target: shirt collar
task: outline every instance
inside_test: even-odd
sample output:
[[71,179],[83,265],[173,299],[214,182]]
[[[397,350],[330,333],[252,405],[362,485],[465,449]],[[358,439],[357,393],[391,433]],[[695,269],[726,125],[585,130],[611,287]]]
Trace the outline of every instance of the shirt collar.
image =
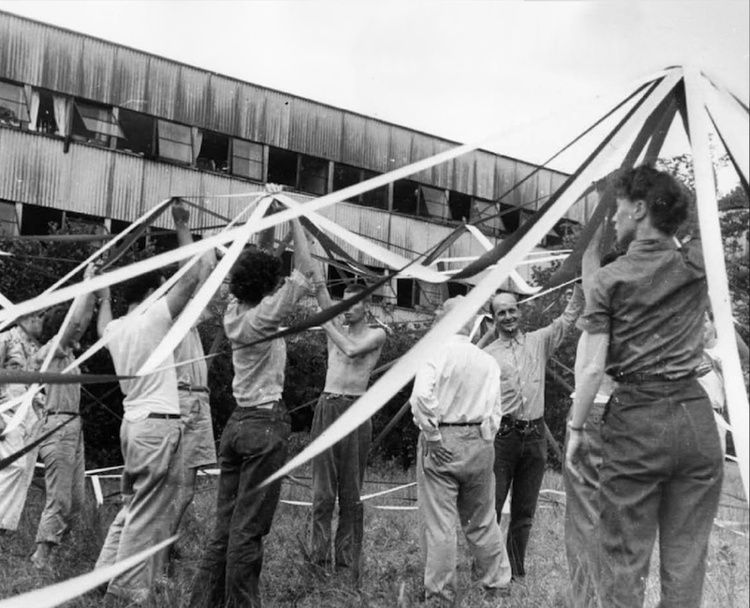
[[660,251],[677,250],[678,245],[673,237],[667,237],[669,238],[657,239],[649,239],[635,240],[628,246],[628,252],[643,251]]

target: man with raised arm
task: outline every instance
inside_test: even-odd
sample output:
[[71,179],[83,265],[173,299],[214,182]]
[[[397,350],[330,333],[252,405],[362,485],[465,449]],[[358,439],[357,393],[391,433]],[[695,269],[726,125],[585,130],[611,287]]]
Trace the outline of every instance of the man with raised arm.
[[[173,527],[179,496],[181,420],[177,381],[172,352],[165,352],[161,365],[162,369],[146,375],[120,381],[124,412],[120,435],[124,464],[122,483],[123,506],[112,523],[96,564],[97,568],[105,567],[134,555],[168,538]],[[140,314],[133,311],[162,284],[162,275],[156,271],[127,281],[123,287],[123,295],[129,310],[124,317],[113,320],[108,287],[97,292],[100,302],[97,326],[99,335],[108,339],[107,347],[112,357],[116,374],[123,376],[134,375],[154,351],[158,351],[161,342],[189,300],[199,280],[202,261],[192,267],[169,291]],[[161,552],[111,580],[106,593],[137,603],[145,601],[150,592],[153,581],[162,572],[166,551]]]
[[[351,582],[357,583],[359,579],[363,532],[363,511],[360,494],[365,472],[373,425],[369,419],[354,431],[314,459],[312,467],[313,488],[312,537],[311,559],[313,563],[324,567],[332,563],[335,554],[335,567],[349,575]],[[328,336],[328,366],[324,391],[321,395],[316,406],[312,426],[312,437],[318,437],[358,399],[367,389],[371,373],[379,358],[386,336],[383,328],[370,328],[367,323],[367,299],[354,303],[344,314],[345,326],[336,318],[323,326]],[[339,504],[339,518],[333,555],[331,548],[332,518],[337,496]],[[343,294],[345,299],[361,293],[366,287],[357,284],[348,287]],[[327,290],[321,289],[319,295],[323,307],[331,306]]]

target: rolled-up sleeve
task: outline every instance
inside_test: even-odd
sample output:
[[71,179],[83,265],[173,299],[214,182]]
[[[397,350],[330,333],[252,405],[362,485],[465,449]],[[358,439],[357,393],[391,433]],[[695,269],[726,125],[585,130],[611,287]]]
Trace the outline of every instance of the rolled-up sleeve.
[[607,278],[606,268],[602,268],[595,274],[593,285],[586,295],[586,303],[584,313],[579,319],[577,323],[578,328],[591,334],[610,333],[610,322],[611,316],[610,312],[611,292]]
[[415,424],[424,432],[427,439],[432,441],[441,439],[439,428],[439,404],[436,394],[436,388],[438,369],[437,362],[429,359],[417,372],[410,401]]

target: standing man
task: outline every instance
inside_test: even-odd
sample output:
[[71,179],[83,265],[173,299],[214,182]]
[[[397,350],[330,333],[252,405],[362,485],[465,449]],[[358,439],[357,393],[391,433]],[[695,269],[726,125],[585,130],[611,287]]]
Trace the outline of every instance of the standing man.
[[[312,541],[311,558],[314,564],[326,567],[334,561],[331,551],[331,534],[332,518],[337,496],[339,500],[339,521],[335,541],[335,564],[337,569],[349,572],[352,581],[356,584],[359,578],[363,533],[363,508],[360,499],[360,492],[364,477],[372,432],[372,425],[369,419],[356,430],[314,459],[312,467],[313,488]],[[347,325],[343,327],[338,319],[325,323],[324,328],[328,335],[328,367],[325,386],[316,406],[312,426],[312,437],[317,437],[348,409],[350,405],[366,392],[371,373],[377,362],[386,338],[383,328],[370,328],[367,324],[367,302],[362,300],[349,308],[344,314]],[[351,285],[344,291],[344,299],[354,296],[365,290],[364,285]],[[330,306],[330,296],[323,286],[323,308]]]
[[[0,471],[0,534],[16,530],[22,513],[28,489],[32,479],[38,448],[28,453]],[[39,342],[42,332],[44,315],[43,311],[29,314],[18,319],[15,326],[9,330],[0,334],[0,367],[6,371],[27,371],[33,369],[34,357],[40,346]],[[0,458],[5,458],[17,452],[34,439],[39,418],[35,407],[29,407],[22,422],[8,433],[4,432],[7,422],[11,420],[17,408],[22,406],[18,405],[10,409],[0,413]],[[0,405],[25,393],[28,388],[26,384],[0,384]],[[38,393],[33,406],[41,406],[42,393]]]
[[[417,473],[421,549],[424,568],[425,600],[434,605],[454,605],[456,593],[456,520],[458,516],[471,551],[476,574],[489,599],[508,596],[511,573],[499,526],[495,516],[494,459],[493,440],[501,417],[500,398],[500,371],[494,359],[469,342],[472,321],[448,340],[417,372],[410,401],[415,422],[421,431],[418,442]],[[436,315],[436,321],[460,303],[462,295],[446,301]]]
[[[97,569],[123,560],[168,538],[173,528],[179,495],[180,463],[179,451],[182,427],[173,354],[165,353],[163,364],[166,368],[147,375],[120,381],[121,389],[125,396],[123,403],[124,412],[120,435],[124,464],[122,479],[123,506],[112,523],[96,564]],[[162,276],[156,272],[137,277],[125,283],[123,293],[128,309],[126,316],[113,321],[108,287],[97,293],[100,300],[97,328],[99,335],[110,338],[107,344],[117,375],[134,375],[151,354],[155,351],[190,298],[198,282],[202,262],[198,262],[178,281],[166,295],[155,302],[143,314],[133,314],[134,309],[162,284]],[[161,552],[111,580],[106,593],[137,603],[145,602],[155,578],[161,574],[166,551]]]
[[522,581],[525,575],[525,555],[547,458],[547,444],[544,422],[544,396],[547,361],[562,343],[569,329],[573,327],[583,307],[583,292],[576,286],[563,314],[549,325],[535,331],[524,333],[519,328],[519,311],[516,296],[509,293],[500,293],[493,298],[491,309],[495,322],[496,340],[484,348],[499,364],[501,371],[502,420],[495,441],[496,508],[498,523],[501,518],[501,511],[511,485],[512,491],[507,545],[514,581]]
[[723,460],[711,404],[696,376],[702,358],[704,313],[708,303],[706,274],[699,242],[692,241],[681,247],[673,236],[687,216],[690,203],[674,177],[646,165],[624,172],[616,183],[617,209],[614,220],[617,239],[628,253],[598,271],[587,297],[586,311],[579,324],[583,330],[576,362],[576,391],[565,463],[572,475],[579,475],[578,459],[583,440],[581,432],[605,371],[615,378],[617,385],[604,415],[602,463],[600,471],[600,601],[603,607],[634,608],[642,606],[653,546],[658,530],[661,579],[661,608],[699,608],[701,601],[709,538],[719,501],[723,472]]

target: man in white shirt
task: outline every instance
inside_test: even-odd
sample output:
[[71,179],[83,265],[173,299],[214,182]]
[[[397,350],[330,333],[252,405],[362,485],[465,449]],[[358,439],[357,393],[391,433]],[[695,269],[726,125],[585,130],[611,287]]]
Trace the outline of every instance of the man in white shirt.
[[[500,396],[500,370],[495,360],[469,341],[470,323],[447,342],[417,373],[410,401],[415,422],[421,431],[418,444],[417,475],[422,554],[425,570],[424,578],[425,598],[428,602],[449,603],[456,601],[456,544],[455,523],[458,515],[472,554],[476,575],[489,598],[509,596],[511,569],[495,512],[494,446],[493,441],[501,417]],[[437,315],[438,320],[461,301],[461,296],[446,301]]]
[[[181,421],[176,374],[172,352],[166,352],[160,367],[169,368],[147,375],[119,382],[125,397],[123,402],[124,414],[120,434],[124,463],[122,482],[123,506],[112,523],[96,564],[97,569],[123,560],[168,538],[175,518],[179,490]],[[133,314],[134,309],[160,286],[163,277],[158,273],[145,274],[125,283],[123,290],[128,312],[124,317],[113,321],[108,288],[99,292],[100,304],[97,326],[99,335],[112,337],[107,344],[118,376],[134,375],[150,355],[155,351],[190,298],[198,282],[202,263],[197,263],[179,280],[165,296],[154,303],[142,314]],[[162,572],[166,551],[162,552],[111,580],[106,593],[137,603],[145,602],[155,578]]]

